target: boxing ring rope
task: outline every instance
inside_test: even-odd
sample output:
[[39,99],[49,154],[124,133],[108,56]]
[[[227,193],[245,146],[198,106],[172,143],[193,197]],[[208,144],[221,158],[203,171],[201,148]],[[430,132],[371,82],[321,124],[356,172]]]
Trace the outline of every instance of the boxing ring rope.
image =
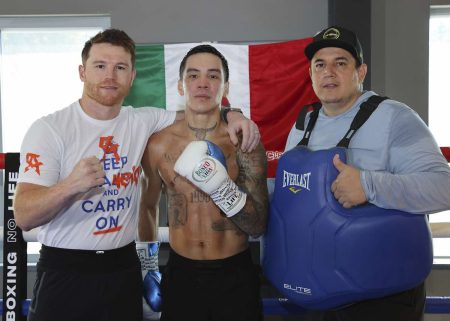
[[[25,321],[31,300],[27,298],[27,242],[37,242],[37,229],[23,233],[16,224],[13,214],[12,202],[17,182],[19,166],[20,162],[19,157],[19,153],[0,153],[0,170],[4,168],[4,221],[3,232],[0,228],[0,239],[3,239],[3,298],[0,302],[0,309],[3,320],[16,320]],[[296,315],[305,314],[307,311],[303,308],[290,302],[287,298],[264,298],[263,303],[264,315]],[[450,297],[438,296],[426,296],[425,314],[450,314]],[[169,242],[169,233],[167,227],[159,227],[158,232],[158,238],[160,242]],[[450,147],[441,147],[441,151],[449,163],[450,161]],[[258,239],[250,239],[254,242],[259,241]],[[443,235],[449,237],[450,235]]]

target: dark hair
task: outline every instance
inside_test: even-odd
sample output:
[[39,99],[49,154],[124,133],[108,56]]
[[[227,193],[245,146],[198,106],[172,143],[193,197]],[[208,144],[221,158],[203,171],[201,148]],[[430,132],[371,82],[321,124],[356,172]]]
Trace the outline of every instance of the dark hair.
[[228,63],[225,57],[214,47],[210,45],[204,45],[206,44],[202,45],[199,45],[190,49],[181,61],[179,71],[179,75],[180,79],[182,79],[184,70],[185,70],[186,64],[187,59],[191,56],[195,54],[204,53],[209,53],[214,55],[220,58],[224,72],[224,78],[225,82],[228,82],[229,76],[229,70]]
[[134,68],[135,64],[135,43],[124,31],[110,28],[100,32],[90,39],[86,41],[83,49],[81,54],[83,66],[85,64],[89,56],[89,53],[93,44],[107,43],[115,46],[119,46],[125,49],[131,56],[132,67]]

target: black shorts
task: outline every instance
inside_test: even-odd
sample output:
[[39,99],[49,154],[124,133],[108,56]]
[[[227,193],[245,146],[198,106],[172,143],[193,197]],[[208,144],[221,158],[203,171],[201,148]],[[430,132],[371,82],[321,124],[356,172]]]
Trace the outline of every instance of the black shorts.
[[187,320],[204,321],[259,321],[263,320],[262,302],[260,292],[259,270],[252,262],[250,250],[248,249],[243,252],[225,259],[213,260],[192,260],[181,256],[171,250],[168,262],[162,277],[162,294],[163,304],[161,321],[183,321]]
[[37,277],[33,291],[33,296],[28,315],[28,321],[58,321],[62,320],[71,321],[142,321],[142,295],[143,291],[140,265],[134,242],[126,246],[118,249],[103,251],[91,251],[54,248],[43,245],[40,253],[40,257],[37,267]]

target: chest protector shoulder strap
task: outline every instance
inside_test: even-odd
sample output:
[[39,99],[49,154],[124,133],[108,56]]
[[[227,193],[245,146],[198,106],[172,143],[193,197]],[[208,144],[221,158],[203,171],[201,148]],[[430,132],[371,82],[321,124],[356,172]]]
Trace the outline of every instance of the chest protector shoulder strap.
[[[268,228],[263,241],[263,269],[266,276],[277,289],[291,301],[308,309],[330,309],[372,298],[382,297],[412,288],[423,282],[431,270],[433,257],[431,236],[426,216],[381,208],[368,204],[348,209],[343,208],[336,200],[331,190],[331,185],[338,173],[332,161],[334,155],[338,153],[342,161],[346,161],[346,148],[338,147],[314,152],[303,146],[298,146],[282,155],[278,163],[273,198],[271,202]],[[346,147],[357,129],[364,123],[356,116],[349,130],[341,142]]]

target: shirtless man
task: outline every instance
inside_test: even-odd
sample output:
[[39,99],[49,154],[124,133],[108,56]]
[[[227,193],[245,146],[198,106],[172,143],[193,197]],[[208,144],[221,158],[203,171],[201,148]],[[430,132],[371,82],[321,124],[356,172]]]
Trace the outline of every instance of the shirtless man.
[[180,64],[179,94],[185,97],[186,106],[185,120],[170,126],[149,138],[142,162],[145,176],[141,201],[139,236],[141,240],[151,241],[156,239],[158,205],[162,189],[167,193],[170,243],[170,256],[162,278],[162,291],[163,303],[161,320],[263,320],[258,273],[252,261],[248,243],[248,236],[258,237],[265,232],[268,212],[268,197],[266,181],[267,162],[264,149],[261,143],[253,152],[244,153],[231,143],[225,124],[220,117],[220,104],[222,97],[227,95],[229,74],[227,61],[213,46],[201,45],[191,49]]

